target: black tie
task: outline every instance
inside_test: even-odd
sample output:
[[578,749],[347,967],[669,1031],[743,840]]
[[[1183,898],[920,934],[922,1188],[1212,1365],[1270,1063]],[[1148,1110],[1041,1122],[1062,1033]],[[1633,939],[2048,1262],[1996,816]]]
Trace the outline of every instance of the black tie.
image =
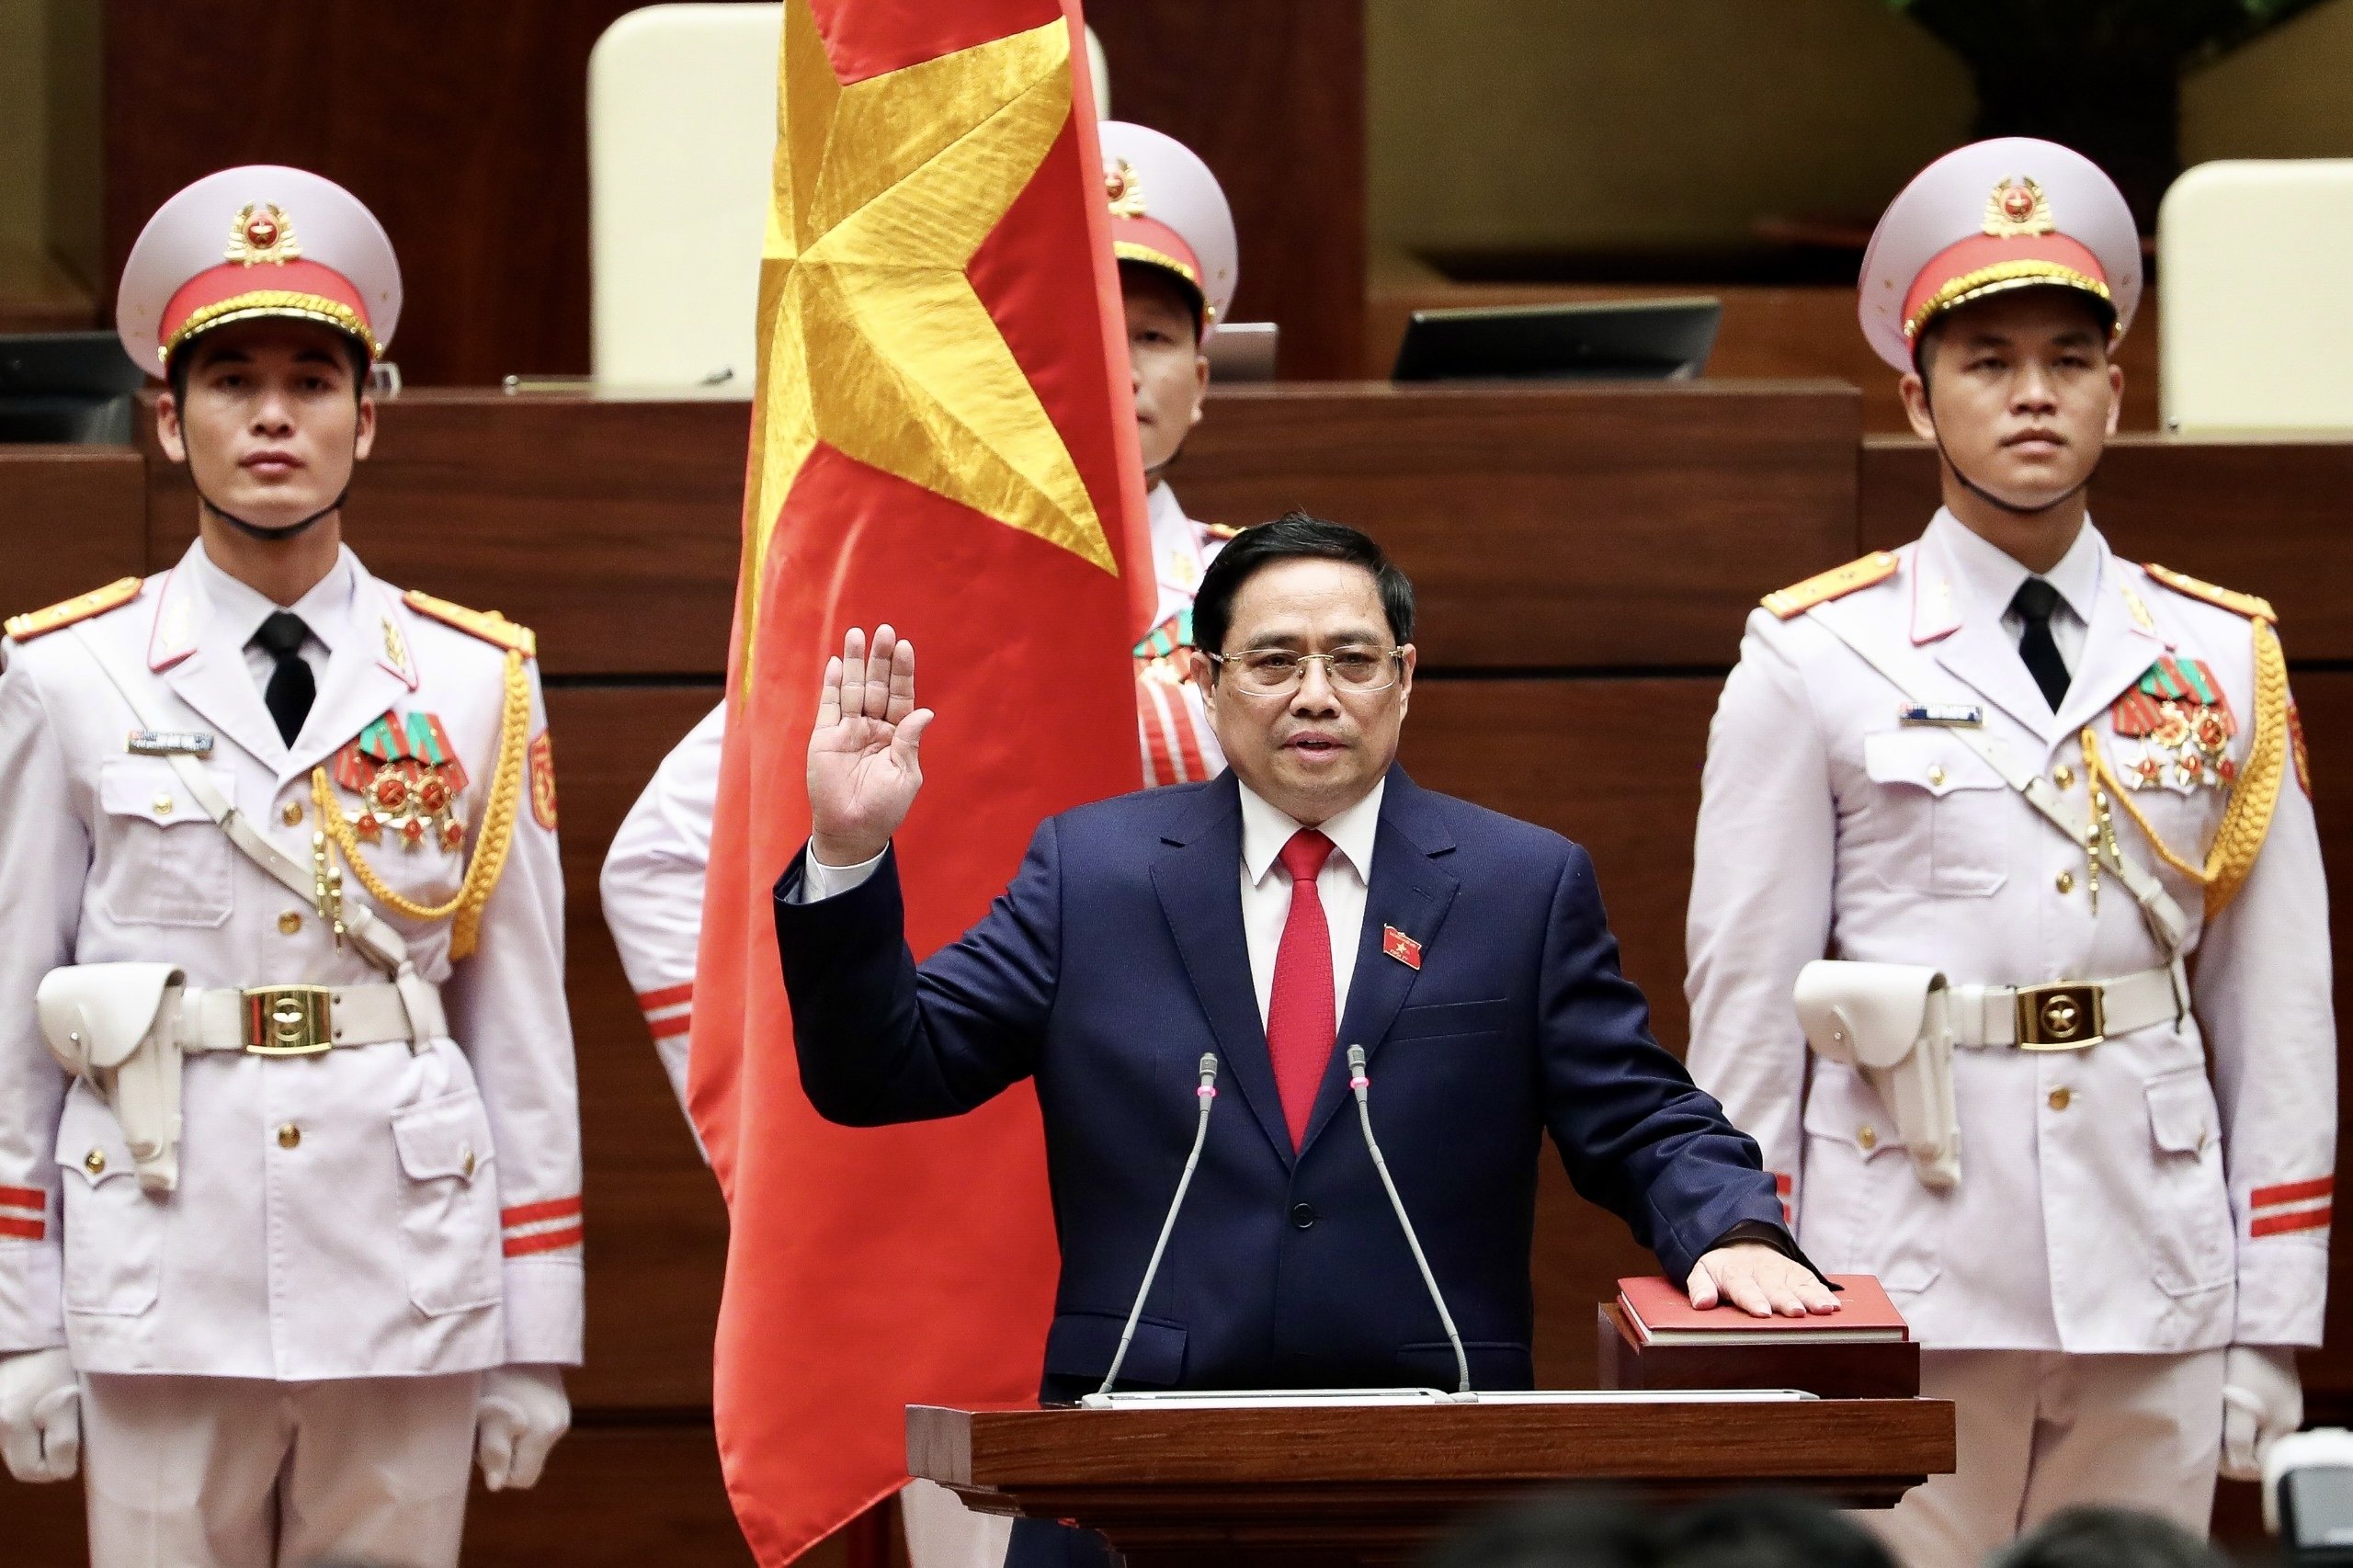
[[312,670],[300,653],[310,632],[304,621],[290,611],[278,610],[266,619],[254,639],[275,660],[275,667],[265,690],[265,700],[285,743],[290,745],[300,732],[315,698],[315,683]]
[[2057,590],[2044,578],[2030,576],[2018,587],[2010,606],[2024,622],[2018,646],[2021,657],[2054,713],[2067,691],[2071,677],[2051,631],[2050,619],[2060,599]]

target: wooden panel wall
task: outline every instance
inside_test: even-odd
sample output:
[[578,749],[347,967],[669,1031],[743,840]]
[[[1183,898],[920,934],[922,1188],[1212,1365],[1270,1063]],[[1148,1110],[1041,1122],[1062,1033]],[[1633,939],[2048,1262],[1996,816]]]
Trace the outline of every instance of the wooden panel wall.
[[[1681,1049],[1681,926],[1707,722],[1745,612],[1758,593],[1915,531],[1934,504],[1933,456],[1915,444],[1862,440],[1857,393],[1814,383],[1483,392],[1297,386],[1219,392],[1175,479],[1195,515],[1245,524],[1295,505],[1372,528],[1422,587],[1427,654],[1404,757],[1424,782],[1556,828],[1590,846],[1630,972],[1652,997],[1659,1037]],[[484,1501],[471,1562],[648,1561],[662,1530],[696,1546],[677,1561],[734,1561],[710,1440],[708,1347],[723,1262],[724,1221],[635,1014],[596,906],[595,870],[615,825],[661,754],[717,697],[734,564],[743,406],[527,399],[452,391],[393,402],[351,511],[352,541],[385,576],[507,611],[541,631],[554,722],[563,730],[571,1006],[579,1045],[588,1162],[591,1361],[574,1384],[582,1421],[540,1494]],[[2353,446],[2224,447],[2126,440],[2102,471],[2098,516],[2118,547],[2271,595],[2281,607],[2319,784],[2323,830],[2340,887],[2353,885],[2352,624],[2335,593],[2353,548],[2336,520]],[[0,450],[0,552],[9,611],[166,562],[190,536],[193,501],[177,473],[135,451]],[[1576,1199],[1548,1166],[1537,1256],[1540,1374],[1557,1386],[1591,1380],[1590,1306],[1617,1275],[1649,1267],[1615,1221]],[[2326,1352],[2306,1359],[2315,1419],[2353,1417],[2353,1277],[2339,1278]],[[0,1487],[1,1508],[70,1562],[75,1493]]]
[[1231,320],[1275,320],[1280,326],[1279,369],[1286,378],[1355,377],[1362,354],[1367,265],[1364,23],[1360,0],[1085,0],[1085,14],[1106,51],[1114,117],[1163,130],[1197,152],[1217,175],[1234,211],[1241,263]]
[[[408,294],[394,358],[419,384],[490,384],[507,374],[585,374],[589,363],[585,74],[589,51],[603,29],[642,0],[415,0],[392,7],[360,0],[221,0],[197,6],[166,0],[105,0],[105,273],[112,280],[143,222],[163,199],[200,175],[244,162],[282,162],[313,169],[352,188],[383,221],[402,259]],[[1364,285],[1363,71],[1361,7],[1348,0],[1097,0],[1086,9],[1109,58],[1117,113],[1167,131],[1200,152],[1230,189],[1245,258],[1236,315],[1284,324],[1283,367],[1290,376],[1352,376],[1360,357]]]

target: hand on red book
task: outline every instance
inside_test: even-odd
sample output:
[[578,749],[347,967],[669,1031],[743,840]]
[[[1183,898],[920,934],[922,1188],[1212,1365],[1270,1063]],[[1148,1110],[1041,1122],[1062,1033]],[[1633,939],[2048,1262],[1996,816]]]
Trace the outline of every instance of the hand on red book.
[[1702,1256],[1688,1278],[1687,1290],[1693,1307],[1706,1311],[1725,1300],[1754,1317],[1787,1316],[1798,1318],[1837,1312],[1837,1298],[1803,1265],[1763,1243],[1746,1242],[1715,1249]]
[[833,866],[858,866],[880,854],[906,816],[922,782],[918,751],[921,734],[935,715],[915,706],[914,696],[915,649],[886,623],[876,630],[870,657],[862,627],[847,631],[842,654],[828,661],[808,754],[808,789],[813,822],[812,844],[821,863]]

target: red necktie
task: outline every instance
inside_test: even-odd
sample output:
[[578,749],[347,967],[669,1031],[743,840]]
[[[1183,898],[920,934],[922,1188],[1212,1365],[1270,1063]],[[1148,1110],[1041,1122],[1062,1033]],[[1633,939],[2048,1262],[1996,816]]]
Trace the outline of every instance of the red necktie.
[[1317,888],[1317,877],[1336,846],[1322,833],[1310,829],[1297,832],[1278,856],[1291,880],[1290,903],[1277,955],[1267,1023],[1267,1033],[1272,1066],[1295,1152],[1299,1149],[1336,1035],[1333,955],[1327,922]]

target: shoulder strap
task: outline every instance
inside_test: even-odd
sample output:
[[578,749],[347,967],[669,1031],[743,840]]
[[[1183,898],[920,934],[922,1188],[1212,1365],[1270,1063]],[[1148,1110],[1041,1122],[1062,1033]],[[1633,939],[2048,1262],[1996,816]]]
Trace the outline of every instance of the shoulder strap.
[[[2177,964],[2189,931],[2188,916],[2154,874],[2111,840],[2097,850],[2102,862],[2132,894],[2170,966]],[[2073,844],[2082,847],[2086,841],[2080,825],[2069,816],[2050,781],[2018,761],[1995,737],[1975,730],[1957,727],[1949,732],[1984,759],[2000,777]],[[1816,615],[1809,617],[1858,655],[1911,703],[1922,700],[1887,658],[1836,624],[1834,618]]]
[[[287,856],[252,825],[216,788],[203,767],[186,754],[171,754],[167,759],[188,793],[229,837],[233,845],[260,869],[307,903],[318,897],[313,872]],[[368,960],[397,980],[410,963],[404,939],[362,903],[352,903],[344,908],[344,928]],[[139,701],[134,683],[127,678],[113,658],[83,627],[71,631],[117,691],[142,729],[160,727]]]
[[1881,550],[1767,595],[1760,602],[1763,608],[1779,619],[1786,621],[1820,605],[1880,583],[1897,573],[1902,560],[1894,551]]
[[46,608],[9,618],[0,625],[0,634],[22,643],[135,600],[143,587],[142,578],[128,575],[100,588]]

